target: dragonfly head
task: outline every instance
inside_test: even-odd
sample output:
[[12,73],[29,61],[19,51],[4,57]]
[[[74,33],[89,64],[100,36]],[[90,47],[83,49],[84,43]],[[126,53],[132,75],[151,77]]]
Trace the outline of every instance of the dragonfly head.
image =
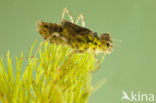
[[110,54],[112,51],[113,47],[113,43],[111,37],[109,33],[102,33],[99,39],[100,39],[100,42],[101,44],[99,48],[102,49],[100,50],[107,54]]

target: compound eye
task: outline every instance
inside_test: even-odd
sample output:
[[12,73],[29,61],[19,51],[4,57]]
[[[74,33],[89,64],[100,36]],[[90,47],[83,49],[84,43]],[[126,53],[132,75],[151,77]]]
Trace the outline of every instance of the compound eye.
[[48,25],[44,25],[44,28],[48,28]]
[[107,45],[109,48],[110,44],[111,43],[106,43],[106,47]]

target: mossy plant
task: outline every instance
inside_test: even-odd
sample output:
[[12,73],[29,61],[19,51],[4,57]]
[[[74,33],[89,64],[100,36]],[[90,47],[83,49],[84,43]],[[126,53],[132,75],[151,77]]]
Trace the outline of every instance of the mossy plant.
[[[31,58],[27,59],[29,61],[27,66],[24,70],[24,73],[21,73],[22,67],[23,57],[22,53],[20,58],[16,58],[17,67],[16,68],[16,74],[17,75],[13,76],[12,61],[10,58],[9,52],[8,51],[7,58],[7,65],[6,69],[3,62],[3,58],[0,59],[0,101],[3,103],[88,103],[88,98],[90,94],[94,92],[95,88],[91,85],[91,81],[92,73],[96,70],[97,64],[96,60],[93,54],[87,52],[83,53],[73,53],[73,50],[68,47],[59,45],[52,44],[48,44],[46,41],[44,48],[45,49],[40,49],[38,53],[38,57]],[[32,48],[29,56],[31,57],[32,53],[33,47]]]

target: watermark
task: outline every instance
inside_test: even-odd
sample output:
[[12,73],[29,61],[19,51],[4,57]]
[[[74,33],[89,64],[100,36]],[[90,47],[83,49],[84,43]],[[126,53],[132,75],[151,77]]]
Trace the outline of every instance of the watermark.
[[151,93],[146,94],[148,93],[136,92],[132,91],[127,93],[126,91],[122,91],[122,94],[121,101],[131,101],[138,102],[136,101],[141,102],[153,102],[154,100],[154,95],[155,94]]

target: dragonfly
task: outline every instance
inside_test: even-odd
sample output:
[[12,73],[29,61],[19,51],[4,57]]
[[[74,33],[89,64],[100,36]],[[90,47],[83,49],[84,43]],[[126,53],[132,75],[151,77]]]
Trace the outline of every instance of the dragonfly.
[[[77,51],[82,52],[87,52],[85,51],[91,52],[96,54],[98,53],[102,53],[109,54],[112,52],[113,44],[111,37],[109,33],[102,33],[99,38],[96,32],[94,32],[91,30],[87,28],[85,28],[85,24],[84,17],[81,13],[77,18],[75,22],[70,12],[67,8],[64,8],[63,11],[62,15],[61,22],[60,24],[54,23],[44,22],[42,21],[37,24],[39,28],[38,32],[40,33],[43,38],[51,43],[54,43],[60,45],[66,45],[72,48]],[[68,15],[71,21],[71,22],[64,19],[65,13]],[[81,19],[82,25],[83,26],[79,26],[78,23]]]
[[[99,69],[100,62],[97,58],[96,54],[100,53],[104,53],[104,55],[109,54],[112,52],[113,46],[113,41],[112,41],[110,33],[102,33],[99,37],[97,33],[98,32],[93,32],[93,31],[85,27],[85,22],[83,14],[80,14],[75,21],[73,18],[73,17],[70,12],[67,8],[64,8],[63,11],[60,24],[56,23],[47,22],[39,21],[41,22],[37,23],[38,29],[39,27],[38,31],[43,38],[47,41],[54,44],[60,45],[64,45],[68,46],[74,50],[71,54],[79,52],[79,53],[88,52],[93,53],[98,63],[98,67]],[[65,15],[66,14],[69,16],[70,20],[70,21],[64,19]],[[80,20],[81,22],[82,26],[78,25],[78,23]],[[104,59],[104,56],[103,57]]]

